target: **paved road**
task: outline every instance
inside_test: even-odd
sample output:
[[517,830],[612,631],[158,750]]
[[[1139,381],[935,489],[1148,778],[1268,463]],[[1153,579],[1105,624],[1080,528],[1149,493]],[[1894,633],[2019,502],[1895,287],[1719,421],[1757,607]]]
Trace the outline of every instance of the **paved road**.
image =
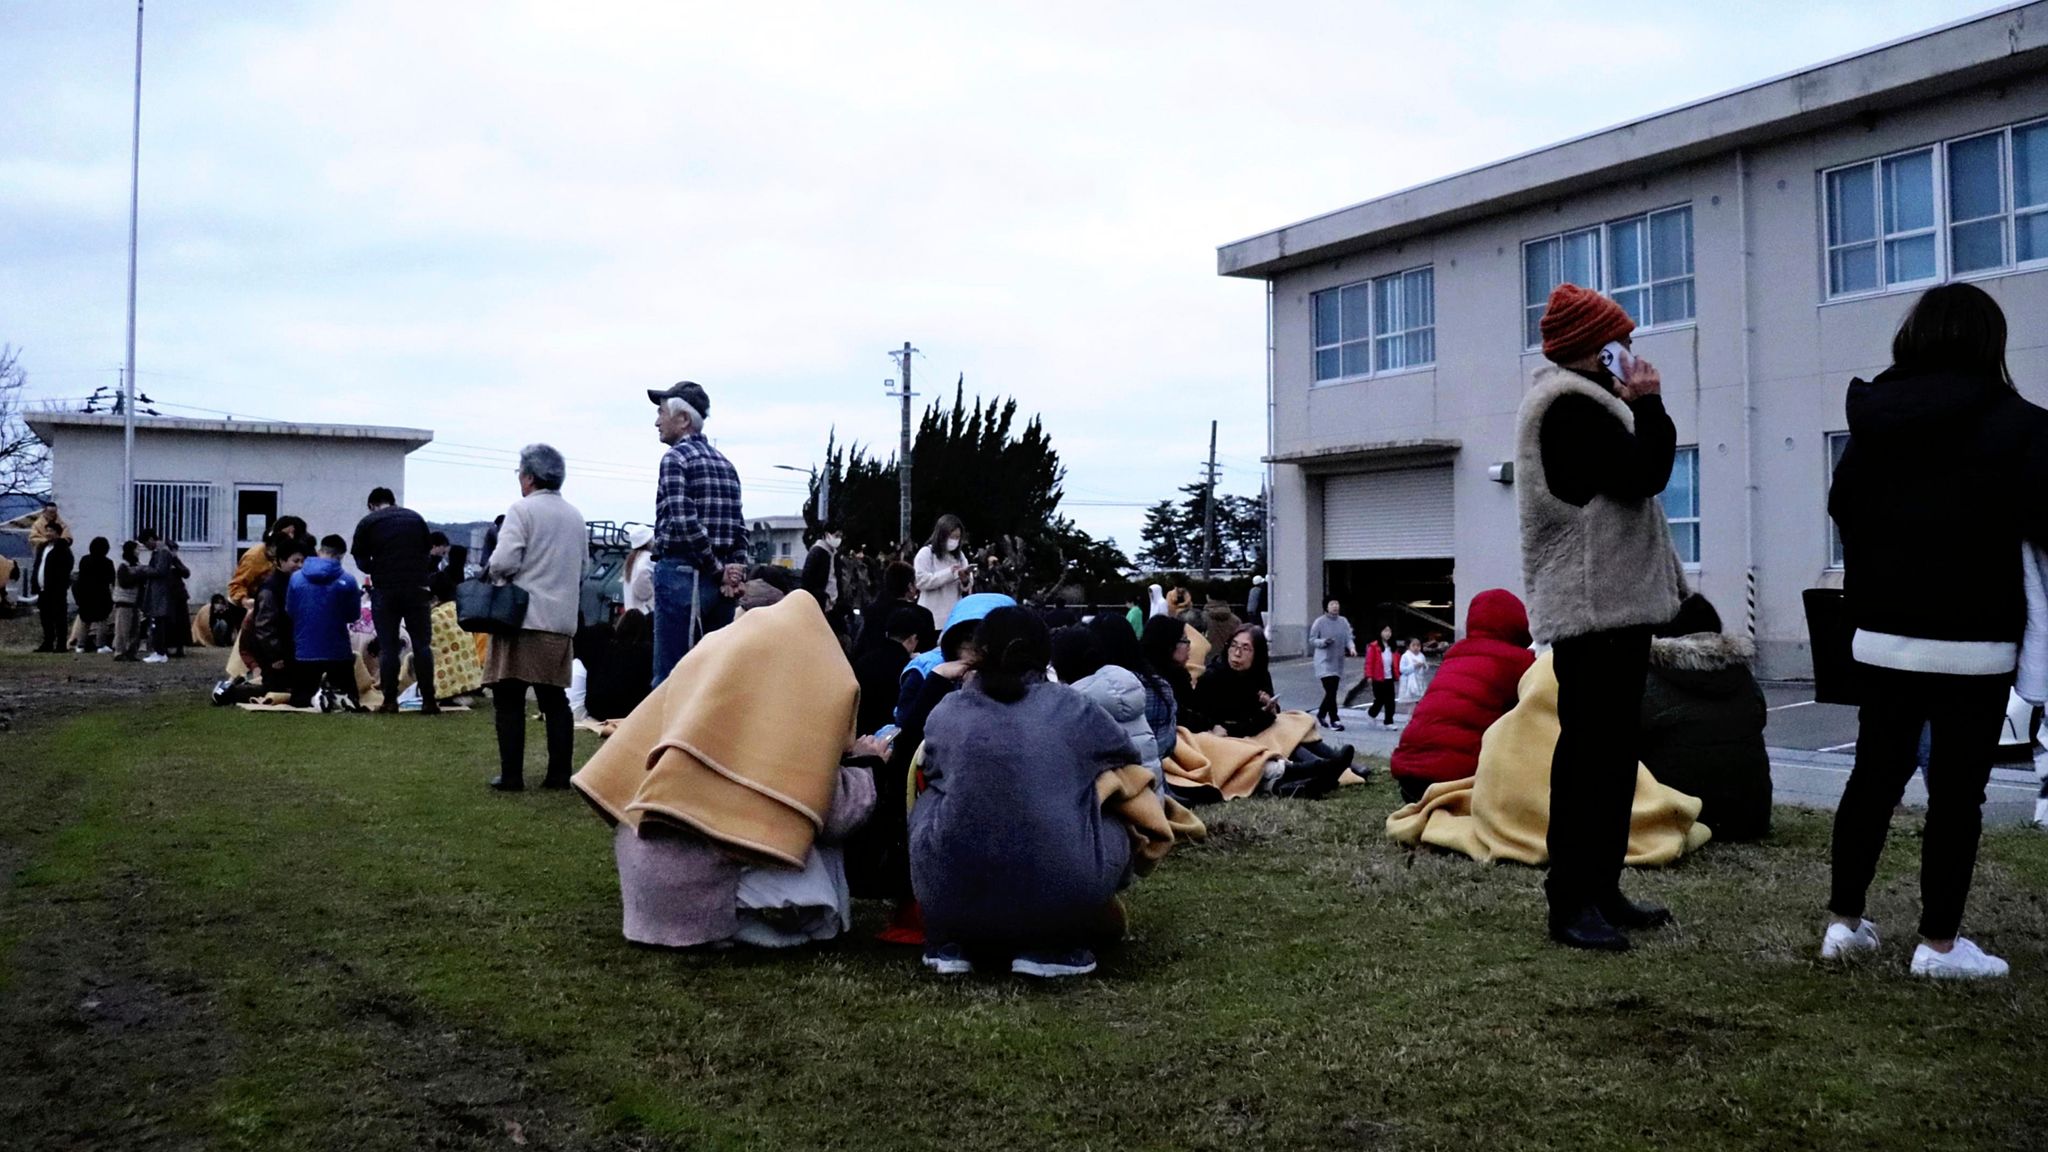
[[[1765,737],[1772,762],[1775,797],[1779,803],[1830,810],[1836,806],[1852,766],[1857,714],[1852,707],[1813,703],[1811,684],[1772,683],[1763,685],[1770,710]],[[2039,784],[2034,770],[2022,763],[1996,768],[1986,793],[1985,819],[1988,824],[2023,823],[2031,819]],[[1285,705],[1312,712],[1321,698],[1321,688],[1307,659],[1276,661],[1272,668],[1277,691]],[[1391,752],[1406,721],[1405,706],[1395,729],[1389,730],[1366,718],[1363,708],[1342,711],[1347,728],[1343,737],[1364,753],[1384,756]],[[1925,807],[1926,791],[1918,775],[1909,786],[1903,803],[1910,807]],[[1355,660],[1344,687],[1357,676]]]

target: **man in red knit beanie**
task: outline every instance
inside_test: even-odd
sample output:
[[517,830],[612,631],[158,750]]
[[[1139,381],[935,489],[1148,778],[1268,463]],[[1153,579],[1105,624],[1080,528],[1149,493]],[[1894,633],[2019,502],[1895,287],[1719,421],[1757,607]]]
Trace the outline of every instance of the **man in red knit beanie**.
[[[1672,922],[1668,910],[1631,902],[1618,888],[1627,849],[1638,759],[1638,725],[1653,628],[1674,618],[1687,589],[1659,497],[1669,481],[1675,456],[1676,431],[1661,402],[1659,374],[1649,362],[1626,355],[1635,324],[1623,308],[1596,292],[1566,283],[1553,291],[1540,326],[1548,363],[1536,371],[1519,413],[1516,483],[1531,633],[1552,646],[1561,732],[1552,763],[1546,890],[1552,939],[1571,947],[1615,951],[1630,947],[1624,930],[1655,928]],[[1609,344],[1622,346],[1620,356],[1602,356]]]

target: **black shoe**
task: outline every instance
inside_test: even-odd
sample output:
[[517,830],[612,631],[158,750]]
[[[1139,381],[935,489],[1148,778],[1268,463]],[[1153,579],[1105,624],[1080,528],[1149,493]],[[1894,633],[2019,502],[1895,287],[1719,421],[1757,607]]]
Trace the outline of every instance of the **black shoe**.
[[488,786],[493,790],[504,792],[519,792],[524,790],[523,778],[514,778],[508,779],[501,775],[491,779]]
[[1332,720],[1328,726],[1332,729],[1340,732],[1345,730],[1344,724],[1339,720]]
[[1675,924],[1675,917],[1668,909],[1659,905],[1633,902],[1617,890],[1596,904],[1600,914],[1614,927],[1629,930],[1651,930]]
[[419,713],[424,716],[436,716],[441,715],[442,711],[437,701],[429,699],[423,701]]
[[383,715],[396,715],[400,713],[400,708],[395,698],[386,697],[375,710],[376,714]]
[[549,776],[544,778],[540,786],[543,790],[566,790],[571,787],[569,778]]
[[1631,945],[1627,937],[1601,915],[1596,907],[1588,904],[1568,919],[1552,914],[1549,931],[1553,941],[1571,948],[1596,951],[1621,952],[1629,950]]

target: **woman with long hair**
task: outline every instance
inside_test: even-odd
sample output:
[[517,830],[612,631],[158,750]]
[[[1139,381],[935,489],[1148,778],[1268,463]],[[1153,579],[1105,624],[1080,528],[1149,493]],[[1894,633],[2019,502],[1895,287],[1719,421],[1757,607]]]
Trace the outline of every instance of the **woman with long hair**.
[[[1847,959],[1879,949],[1877,927],[1863,917],[1866,896],[1898,802],[1916,768],[1921,730],[1932,725],[1932,752],[1926,771],[1928,810],[1921,842],[1921,914],[1911,973],[1925,977],[1977,978],[2006,976],[2008,965],[1959,935],[1981,833],[1981,808],[2029,614],[2021,557],[2025,544],[2048,545],[2048,413],[2018,396],[2005,360],[2007,325],[1997,302],[1974,284],[1949,284],[1929,290],[1906,316],[1892,344],[1892,366],[1871,381],[1852,380],[1846,402],[1850,438],[1833,479],[1828,508],[1840,534],[1861,690],[1856,762],[1834,819],[1832,888],[1821,952],[1825,959]],[[1930,446],[1942,462],[1930,467]]]
[[960,598],[972,593],[973,569],[966,553],[967,538],[962,521],[955,515],[947,514],[939,517],[929,540],[916,554],[913,566],[919,604],[930,611],[935,621],[947,621]]
[[1052,650],[1046,625],[1027,610],[1007,606],[987,614],[978,633],[979,662],[971,679],[934,709],[925,728],[922,770],[927,785],[910,816],[910,860],[913,883],[924,914],[927,939],[926,965],[943,974],[965,973],[977,959],[1005,962],[1018,974],[1046,977],[1084,975],[1095,970],[1094,945],[1119,930],[1112,900],[1130,873],[1130,835],[1102,809],[1095,789],[1097,776],[1138,762],[1138,753],[1117,723],[1078,692],[1044,677]]

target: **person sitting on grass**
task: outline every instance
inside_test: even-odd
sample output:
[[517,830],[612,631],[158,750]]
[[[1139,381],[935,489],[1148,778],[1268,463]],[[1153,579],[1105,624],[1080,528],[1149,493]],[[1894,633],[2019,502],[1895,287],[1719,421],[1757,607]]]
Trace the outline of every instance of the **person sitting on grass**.
[[[1212,658],[1196,692],[1202,712],[1212,724],[1212,735],[1253,738],[1271,726],[1282,710],[1274,692],[1268,664],[1268,650],[1262,628],[1244,624],[1231,638],[1223,653]],[[1333,746],[1319,738],[1303,742],[1288,753],[1286,766],[1270,784],[1275,795],[1316,799],[1334,790],[1344,770],[1351,766],[1355,751],[1351,745]]]
[[1773,790],[1770,761],[1764,737],[1768,708],[1752,669],[1756,646],[1745,636],[1724,634],[1719,614],[1705,596],[1694,594],[1682,602],[1678,617],[1657,631],[1652,643],[1642,710],[1640,760],[1660,783],[1702,800],[1699,822],[1712,828],[1715,841],[1758,840],[1770,831]]
[[1079,976],[1096,970],[1093,948],[1121,937],[1122,923],[1114,897],[1130,876],[1131,846],[1127,831],[1104,812],[1095,787],[1098,776],[1138,762],[1138,752],[1119,725],[1072,688],[1045,680],[1051,642],[1044,624],[1025,610],[1007,606],[989,613],[979,629],[981,660],[972,677],[933,711],[926,726],[922,769],[926,786],[910,816],[910,861],[915,892],[924,909],[927,966],[944,975],[969,972],[975,959],[1007,960],[1012,973],[1044,977]]
[[347,541],[332,533],[320,539],[317,556],[307,560],[289,580],[285,606],[292,626],[295,665],[291,701],[292,707],[311,707],[324,683],[328,693],[321,698],[322,710],[359,711],[354,654],[348,628],[360,616],[361,588],[340,562],[347,552]]
[[211,697],[216,704],[235,703],[273,693],[288,694],[295,690],[296,641],[288,605],[290,582],[306,561],[306,541],[298,539],[280,540],[275,550],[273,568],[256,588],[254,605],[240,639],[242,658],[257,688],[237,677],[221,681],[215,688]]
[[1484,734],[1489,727],[1516,706],[1520,680],[1534,662],[1526,605],[1510,591],[1492,588],[1473,597],[1466,614],[1467,636],[1449,651],[1436,677],[1412,713],[1390,761],[1390,773],[1398,784],[1404,804],[1417,803],[1432,784],[1469,778],[1476,772]]
[[901,675],[914,652],[926,613],[908,605],[895,610],[887,621],[880,624],[891,643],[869,648],[855,659],[853,666],[861,692],[856,725],[857,734],[872,734],[893,723]]

